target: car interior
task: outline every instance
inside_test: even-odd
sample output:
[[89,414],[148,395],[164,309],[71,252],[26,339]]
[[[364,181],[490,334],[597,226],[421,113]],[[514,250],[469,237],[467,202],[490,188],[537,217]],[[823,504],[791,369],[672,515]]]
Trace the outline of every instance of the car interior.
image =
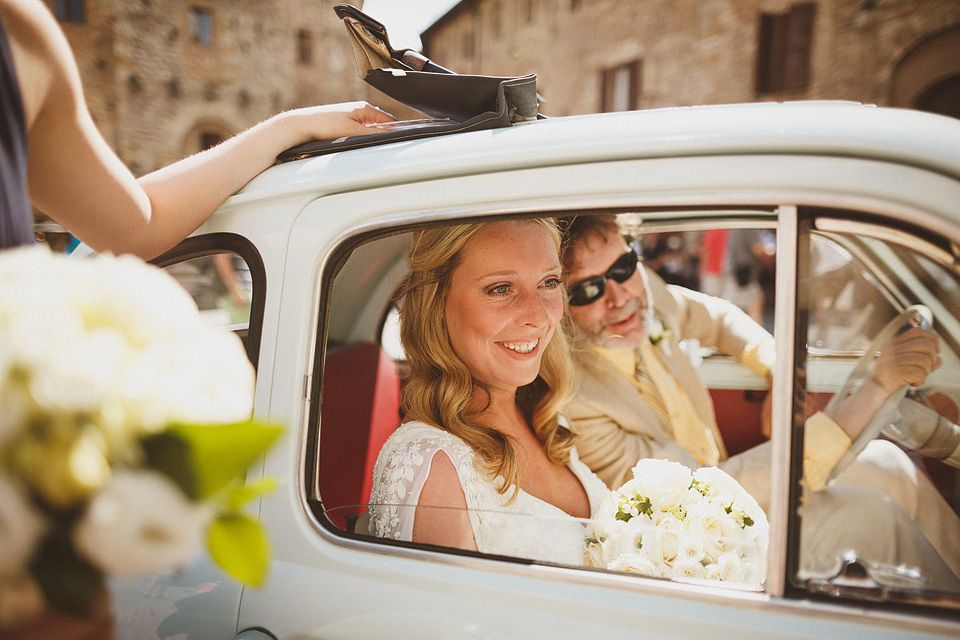
[[[374,465],[383,442],[402,421],[399,411],[405,361],[399,345],[394,293],[405,272],[404,252],[409,244],[409,227],[349,239],[336,251],[322,276],[324,280],[318,363],[322,394],[318,412],[311,421],[307,467],[311,503],[319,520],[334,534],[403,547],[416,545],[369,537],[364,518],[372,486]],[[929,307],[940,342],[943,365],[914,396],[956,424],[960,399],[960,280],[949,253],[933,238],[919,238],[882,225],[852,222],[847,212],[809,210],[809,231],[798,266],[802,293],[798,295],[797,332],[805,331],[796,385],[808,407],[825,407],[881,328],[911,304]],[[766,297],[759,320],[773,333],[775,327],[776,229],[775,207],[765,212],[720,211],[684,212],[623,212],[634,220],[636,236],[644,249],[644,263],[667,281],[683,285],[696,284],[701,239],[710,228],[755,228],[766,244],[760,260],[759,284]],[[746,450],[766,440],[761,431],[761,409],[768,390],[767,382],[731,358],[692,346],[689,354],[700,363],[699,373],[710,391],[729,455]],[[165,262],[199,300],[205,295],[213,301],[204,303],[222,321],[243,334],[255,335],[257,263],[240,280],[248,295],[247,318],[226,312],[230,287],[220,282],[215,296],[197,293],[199,276],[222,279],[231,272],[216,264],[198,264],[198,256],[189,252]],[[927,474],[954,511],[960,512],[960,476],[955,461],[941,461],[909,451],[920,473]],[[956,607],[960,599],[925,593],[913,582],[900,590],[885,585],[882,599]],[[877,598],[859,591],[814,589],[794,574],[792,581],[803,593],[832,598],[850,597],[857,601]],[[232,260],[234,274],[243,260]]]

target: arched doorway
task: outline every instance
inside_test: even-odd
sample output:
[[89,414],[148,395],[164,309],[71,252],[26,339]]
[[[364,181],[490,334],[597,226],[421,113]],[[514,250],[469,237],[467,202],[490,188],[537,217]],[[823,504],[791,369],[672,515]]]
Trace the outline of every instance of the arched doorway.
[[201,122],[193,127],[187,134],[181,144],[183,158],[216,145],[232,136],[231,130],[222,124],[209,122]]
[[960,26],[954,26],[931,36],[922,41],[906,53],[894,69],[891,88],[891,105],[918,109],[960,118]]
[[960,119],[960,74],[949,78],[938,83],[926,90],[917,100],[915,108],[922,110],[951,116]]

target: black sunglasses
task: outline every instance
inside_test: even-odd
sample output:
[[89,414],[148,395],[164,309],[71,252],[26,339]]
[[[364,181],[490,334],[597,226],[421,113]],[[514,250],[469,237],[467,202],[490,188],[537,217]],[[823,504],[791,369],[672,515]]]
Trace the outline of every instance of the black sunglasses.
[[622,284],[636,272],[638,264],[638,256],[635,250],[631,249],[616,260],[605,274],[588,278],[579,282],[568,289],[568,305],[573,306],[584,306],[592,303],[601,298],[605,292],[605,283],[608,278]]

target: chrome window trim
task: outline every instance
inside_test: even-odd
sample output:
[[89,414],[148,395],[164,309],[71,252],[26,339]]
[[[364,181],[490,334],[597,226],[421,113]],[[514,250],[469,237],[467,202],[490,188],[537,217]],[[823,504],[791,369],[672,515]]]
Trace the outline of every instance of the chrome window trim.
[[901,245],[915,252],[925,256],[944,267],[956,271],[960,268],[960,245],[955,239],[949,241],[950,247],[949,251],[942,248],[911,233],[885,225],[860,221],[840,219],[827,215],[822,217],[817,217],[814,222],[816,230],[833,233],[864,236],[887,242]]
[[[775,317],[774,333],[776,342],[777,358],[773,372],[772,425],[790,425],[790,428],[773,428],[771,436],[770,494],[768,518],[770,525],[770,544],[768,556],[767,590],[775,597],[784,597],[788,576],[787,565],[787,535],[790,516],[789,501],[790,495],[789,474],[782,471],[790,468],[792,456],[792,438],[794,367],[795,359],[793,337],[795,331],[797,275],[797,269],[778,268],[776,274],[775,307],[778,311]],[[776,237],[776,252],[778,264],[796,265],[798,254],[798,214],[796,205],[781,205],[778,209],[778,223]]]

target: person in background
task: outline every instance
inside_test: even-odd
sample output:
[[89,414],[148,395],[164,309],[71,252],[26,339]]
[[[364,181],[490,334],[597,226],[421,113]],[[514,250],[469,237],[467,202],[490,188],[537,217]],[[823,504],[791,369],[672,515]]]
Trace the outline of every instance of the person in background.
[[759,323],[763,324],[764,293],[759,281],[760,273],[760,259],[764,251],[762,230],[754,228],[734,229],[717,228],[705,231],[701,240],[701,285],[700,290],[709,295],[729,300],[747,312],[749,316]]
[[68,43],[55,18],[40,0],[0,0],[0,249],[33,242],[31,203],[96,251],[132,253],[146,259],[164,252],[199,227],[225,200],[258,173],[270,166],[281,151],[312,139],[327,139],[375,132],[368,126],[393,120],[392,116],[361,102],[303,108],[278,114],[210,149],[136,179],[113,152],[95,126],[84,99],[78,68]]

